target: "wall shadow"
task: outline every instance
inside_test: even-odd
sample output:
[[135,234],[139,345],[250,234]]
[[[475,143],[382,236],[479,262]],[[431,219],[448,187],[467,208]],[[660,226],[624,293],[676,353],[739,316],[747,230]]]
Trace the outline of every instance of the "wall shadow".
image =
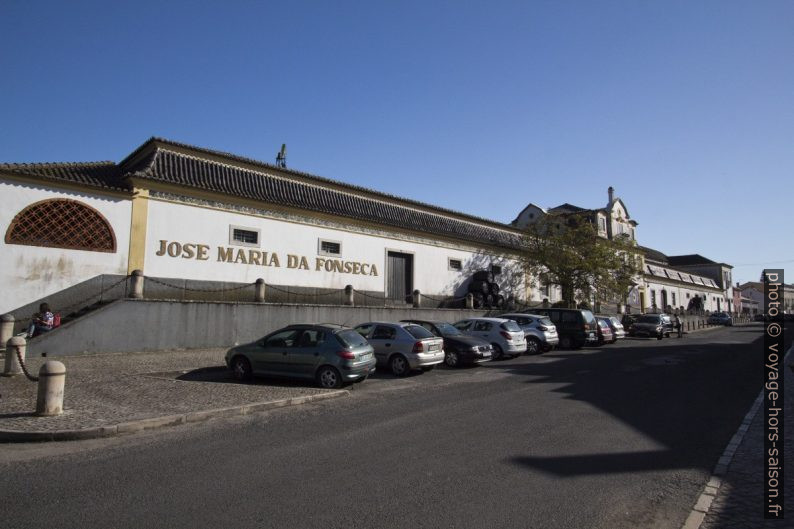
[[[695,343],[674,347],[648,344],[634,347],[588,349],[578,352],[548,353],[543,356],[557,358],[557,362],[515,365],[491,363],[488,368],[505,370],[516,376],[525,376],[527,384],[553,384],[559,386],[551,391],[563,393],[567,398],[585,402],[600,409],[664,446],[663,450],[619,453],[598,453],[558,457],[537,457],[530,454],[514,456],[507,462],[561,477],[688,468],[700,468],[711,471],[761,388],[760,372],[763,365],[763,349],[761,336],[750,344],[723,344]],[[794,329],[789,328],[787,334],[789,347]]]

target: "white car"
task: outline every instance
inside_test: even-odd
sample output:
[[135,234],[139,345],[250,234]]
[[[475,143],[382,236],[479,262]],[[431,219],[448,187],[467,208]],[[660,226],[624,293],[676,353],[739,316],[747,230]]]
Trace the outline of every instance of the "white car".
[[524,332],[514,320],[499,318],[480,317],[461,320],[453,325],[465,334],[487,340],[493,347],[493,360],[497,360],[505,356],[515,357],[525,353],[527,349],[527,344]]

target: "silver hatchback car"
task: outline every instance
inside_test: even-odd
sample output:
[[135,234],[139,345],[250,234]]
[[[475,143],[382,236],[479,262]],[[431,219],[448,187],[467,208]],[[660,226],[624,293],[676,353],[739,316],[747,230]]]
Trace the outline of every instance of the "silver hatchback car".
[[527,344],[524,333],[515,321],[509,319],[499,318],[482,317],[462,320],[453,325],[465,334],[482,338],[492,344],[493,348],[492,359],[497,360],[505,356],[515,357],[526,352]]
[[531,314],[518,313],[502,314],[500,317],[513,320],[519,325],[524,332],[527,343],[527,354],[535,354],[548,351],[559,344],[559,337],[555,326],[548,316]]
[[428,330],[417,324],[402,322],[369,322],[358,325],[355,330],[364,337],[371,344],[374,350],[378,366],[387,366],[395,376],[406,376],[413,368],[428,371],[444,361],[445,354],[443,347],[443,338],[437,337]]

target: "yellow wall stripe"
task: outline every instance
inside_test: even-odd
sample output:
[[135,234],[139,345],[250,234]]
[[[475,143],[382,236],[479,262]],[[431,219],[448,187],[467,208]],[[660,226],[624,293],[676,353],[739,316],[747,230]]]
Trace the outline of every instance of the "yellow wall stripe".
[[128,263],[128,274],[137,269],[143,271],[144,267],[146,238],[148,217],[149,193],[148,189],[136,188],[132,199],[130,241]]

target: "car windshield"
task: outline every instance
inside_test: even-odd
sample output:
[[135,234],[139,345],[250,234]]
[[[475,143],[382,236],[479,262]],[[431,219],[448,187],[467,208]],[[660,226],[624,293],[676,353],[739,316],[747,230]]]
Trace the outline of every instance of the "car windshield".
[[645,315],[647,316],[642,316],[637,319],[637,323],[658,323],[661,317],[657,316],[649,316]]
[[364,337],[356,331],[352,330],[342,330],[335,334],[338,339],[342,342],[342,344],[348,347],[356,347],[361,346],[369,344]]
[[599,326],[603,329],[608,329],[609,327],[608,323],[604,320],[598,320],[598,322]]
[[509,320],[501,324],[501,327],[505,330],[511,332],[519,332],[522,330],[521,329],[516,322],[512,320]]
[[591,311],[587,310],[581,310],[583,317],[584,315],[585,322],[589,324],[595,322],[595,317]]
[[436,328],[438,329],[442,336],[459,336],[463,334],[456,328],[450,324],[446,323],[436,323]]
[[611,317],[609,318],[612,323],[616,325],[621,325],[620,321],[615,317]]
[[417,339],[431,338],[435,337],[432,333],[423,327],[418,325],[412,324],[411,325],[407,325],[403,328],[412,336]]
[[543,317],[539,319],[540,324],[541,324],[545,326],[553,326],[553,324],[551,320],[547,317]]

